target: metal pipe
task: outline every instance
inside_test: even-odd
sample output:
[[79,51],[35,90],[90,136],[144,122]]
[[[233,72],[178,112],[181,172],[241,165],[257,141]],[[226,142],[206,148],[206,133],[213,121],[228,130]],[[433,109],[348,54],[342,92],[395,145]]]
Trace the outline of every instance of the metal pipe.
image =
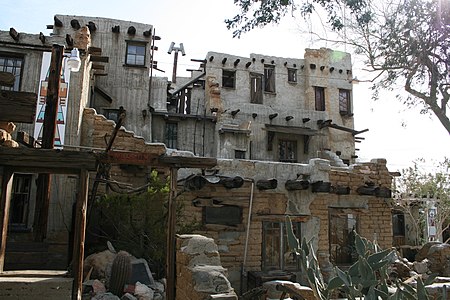
[[252,207],[253,201],[254,189],[255,183],[253,179],[251,179],[251,191],[250,198],[248,215],[247,222],[246,236],[244,252],[244,258],[241,270],[241,284],[240,289],[241,293],[239,294],[242,294],[242,282],[243,284],[242,278],[247,275],[245,275],[245,267],[247,259],[248,247],[249,234],[251,222]]

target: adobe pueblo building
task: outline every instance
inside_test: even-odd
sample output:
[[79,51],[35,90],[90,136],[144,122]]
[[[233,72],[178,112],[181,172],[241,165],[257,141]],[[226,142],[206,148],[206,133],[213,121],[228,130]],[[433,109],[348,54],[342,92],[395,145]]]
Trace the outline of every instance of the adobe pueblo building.
[[[355,259],[351,235],[352,229],[371,240],[375,239],[383,247],[391,247],[393,238],[390,199],[391,176],[383,158],[358,164],[355,145],[367,129],[356,130],[354,126],[351,59],[349,54],[328,49],[305,49],[304,58],[285,58],[255,54],[245,57],[209,51],[204,59],[197,59],[200,68],[191,71],[191,77],[166,78],[152,76],[158,54],[156,44],[162,45],[152,25],[102,18],[56,15],[52,35],[18,33],[13,30],[0,32],[0,70],[15,74],[15,84],[6,88],[13,91],[35,93],[35,117],[25,121],[7,117],[2,107],[0,121],[15,121],[16,131],[4,131],[7,139],[25,143],[27,134],[40,140],[40,115],[45,97],[43,93],[46,79],[43,53],[51,51],[54,43],[65,45],[66,49],[78,48],[81,54],[80,71],[61,78],[67,84],[65,93],[59,93],[63,128],[58,127],[58,141],[62,150],[91,151],[128,151],[130,159],[110,160],[109,178],[134,185],[145,184],[152,169],[177,168],[174,202],[181,203],[186,221],[197,224],[195,233],[214,239],[223,266],[233,289],[242,292],[273,278],[300,280],[299,267],[286,242],[285,219],[290,216],[297,235],[311,241],[325,272],[330,270],[332,264],[349,264]],[[65,225],[71,222],[75,197],[72,188],[77,180],[70,176],[58,176],[53,185],[44,243],[52,255],[58,258],[56,266],[45,266],[63,268],[69,263],[67,239],[70,233]],[[35,225],[36,187],[34,173],[19,173],[14,176],[12,186],[23,187],[21,197],[13,191],[10,215],[14,216],[10,242],[26,240]],[[176,278],[177,291],[194,284],[185,282],[186,278]],[[145,158],[145,167],[129,167],[137,157]],[[6,265],[14,266],[6,249]],[[90,179],[97,177],[95,172],[90,172]],[[28,146],[39,147],[30,140]],[[6,164],[0,156],[0,165]],[[206,162],[202,158],[214,159]]]

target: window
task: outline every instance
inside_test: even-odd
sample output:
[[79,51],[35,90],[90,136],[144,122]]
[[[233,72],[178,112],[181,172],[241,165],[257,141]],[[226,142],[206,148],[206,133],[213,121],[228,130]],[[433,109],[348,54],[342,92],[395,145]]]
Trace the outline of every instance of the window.
[[29,211],[30,189],[31,191],[32,174],[21,174],[15,173],[13,179],[13,184],[11,201],[9,222],[11,226],[11,229],[26,229],[27,225]]
[[275,91],[275,67],[271,65],[265,65],[264,70],[264,91],[266,92],[270,92],[274,93]]
[[314,87],[315,91],[315,110],[318,111],[325,111],[325,94],[324,87],[316,87],[318,86]]
[[4,90],[8,90],[19,91],[20,87],[21,75],[23,64],[23,57],[8,56],[3,54],[0,54],[0,71],[5,72],[12,73],[15,77],[15,79],[13,87],[8,87],[4,86],[0,87],[0,88]]
[[282,162],[297,162],[297,143],[296,141],[288,140],[279,140],[279,161]]
[[295,83],[297,82],[297,69],[288,68],[288,82]]
[[102,110],[104,111],[103,113],[107,119],[112,120],[116,123],[118,123],[119,119],[120,113],[119,109],[106,109]]
[[350,90],[343,89],[339,89],[339,111],[341,115],[345,115],[350,116],[351,114]]
[[251,88],[250,86],[251,99],[251,103],[260,104],[264,103],[263,102],[262,85],[262,74],[250,73],[250,80]]
[[223,205],[225,206],[217,207],[205,206],[203,211],[204,217],[204,224],[213,224],[229,226],[236,226],[242,223],[242,208],[238,206],[228,205]]
[[177,149],[177,123],[166,123],[165,134],[165,142],[167,147],[173,149]]
[[357,254],[355,248],[355,240],[354,231],[358,231],[358,225],[359,221],[357,215],[353,213],[343,212],[342,210],[334,209],[330,211],[329,231],[330,251],[330,259],[333,263],[342,265],[351,264],[357,260]]
[[393,234],[395,236],[405,236],[405,220],[404,213],[400,212],[394,212],[392,216]]
[[224,87],[231,88],[235,88],[235,86],[236,72],[232,70],[223,70],[222,73],[222,86]]
[[146,43],[127,42],[126,64],[126,65],[135,66],[145,66]]
[[239,150],[235,150],[235,158],[238,159],[245,159],[245,157],[246,151]]
[[[287,240],[286,226],[284,221],[265,221],[263,224],[263,245],[262,250],[263,262],[263,270],[267,271],[270,270],[298,270],[299,268],[298,260],[293,252],[293,249],[289,249],[289,246]],[[299,240],[301,240],[300,233],[300,222],[292,222],[293,229],[294,233]]]

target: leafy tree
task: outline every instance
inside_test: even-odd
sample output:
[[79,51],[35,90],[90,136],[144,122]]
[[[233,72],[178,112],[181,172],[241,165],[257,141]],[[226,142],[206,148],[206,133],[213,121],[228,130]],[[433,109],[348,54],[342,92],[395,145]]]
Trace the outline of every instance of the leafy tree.
[[[320,7],[324,8],[328,15],[328,22],[340,38],[334,41],[352,45],[356,53],[362,55],[370,71],[375,72],[373,79],[374,98],[377,98],[381,90],[397,90],[399,84],[407,91],[407,97],[398,96],[407,106],[422,105],[422,113],[433,112],[446,130],[450,133],[450,121],[447,109],[449,105],[450,90],[450,3],[445,0],[387,0],[383,2],[371,0],[345,0],[341,1],[323,0],[264,0],[260,1],[248,0],[235,0],[235,4],[240,8],[241,12],[233,18],[224,21],[229,29],[235,29],[232,35],[238,37],[243,33],[255,28],[278,22],[290,12],[294,13],[298,8],[303,17]],[[345,35],[341,29],[346,26]],[[344,14],[344,8],[348,8]]]
[[413,221],[414,231],[416,235],[415,239],[417,244],[423,241],[423,226],[426,222],[427,214],[417,214],[418,209],[426,213],[430,207],[431,202],[437,207],[435,219],[437,232],[435,236],[440,237],[450,224],[450,159],[446,158],[441,162],[437,163],[435,168],[432,172],[424,170],[422,166],[427,163],[422,158],[414,162],[413,166],[402,170],[402,176],[396,180],[396,187],[395,204]]

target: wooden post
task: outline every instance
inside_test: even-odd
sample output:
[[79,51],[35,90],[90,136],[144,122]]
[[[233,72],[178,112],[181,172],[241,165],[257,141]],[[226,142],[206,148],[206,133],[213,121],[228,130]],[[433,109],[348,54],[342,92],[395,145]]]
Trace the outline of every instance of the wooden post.
[[4,168],[3,175],[1,190],[1,194],[0,213],[2,217],[1,220],[1,225],[0,256],[0,274],[4,269],[4,263],[6,247],[9,217],[9,211],[11,199],[12,186],[13,180],[13,175],[12,171],[7,168]]
[[[53,148],[56,129],[57,113],[59,96],[61,69],[62,71],[62,62],[64,50],[64,46],[60,45],[54,44],[52,50],[50,69],[48,80],[48,88],[47,92],[43,126],[42,145],[42,149],[51,149]],[[35,215],[33,229],[34,227],[34,240],[39,242],[45,239],[47,231],[48,215],[50,196],[50,184],[51,186],[50,174],[39,174],[37,182],[37,193]]]
[[168,219],[167,238],[167,242],[166,273],[167,283],[166,300],[175,300],[175,283],[176,276],[175,271],[176,263],[175,261],[176,257],[175,248],[176,213],[176,205],[177,183],[177,169],[171,166],[170,173],[170,190],[168,204]]
[[74,246],[72,262],[73,275],[72,300],[81,300],[83,275],[84,253],[87,208],[89,180],[89,172],[84,169],[80,171],[79,182],[79,193],[76,204],[75,222],[74,233]]
[[174,61],[172,77],[172,83],[176,83],[177,70],[178,54],[178,50],[175,50],[174,57]]

